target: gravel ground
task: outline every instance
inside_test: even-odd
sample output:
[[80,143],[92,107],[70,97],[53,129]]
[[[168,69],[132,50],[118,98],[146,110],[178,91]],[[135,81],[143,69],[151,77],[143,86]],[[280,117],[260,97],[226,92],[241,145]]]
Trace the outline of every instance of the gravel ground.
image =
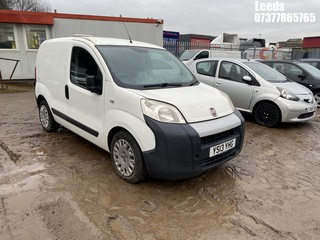
[[243,150],[239,156],[225,164],[195,178],[182,181],[163,181],[151,179],[135,185],[129,184],[120,179],[113,170],[109,154],[73,133],[62,128],[56,133],[45,133],[40,126],[33,90],[30,86],[25,90],[14,93],[0,94],[0,235],[0,240],[58,239],[62,240],[109,239],[184,239],[223,239],[320,239],[320,146],[319,142],[320,124],[320,109],[316,119],[307,123],[297,124],[283,124],[277,128],[265,128],[257,125],[247,116],[245,143]]

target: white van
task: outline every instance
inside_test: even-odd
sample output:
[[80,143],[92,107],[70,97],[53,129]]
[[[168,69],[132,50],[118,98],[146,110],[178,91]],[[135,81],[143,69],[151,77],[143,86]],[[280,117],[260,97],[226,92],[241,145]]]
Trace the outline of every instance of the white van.
[[67,38],[60,38],[44,41],[39,50],[36,63],[36,83],[35,92],[42,127],[49,132],[57,130],[60,124],[109,152],[116,172],[120,177],[131,183],[139,182],[147,176],[164,179],[183,179],[193,177],[233,158],[242,150],[244,131],[244,120],[227,95],[220,91],[197,81],[191,72],[177,59],[163,48],[150,44],[128,40],[79,36]]

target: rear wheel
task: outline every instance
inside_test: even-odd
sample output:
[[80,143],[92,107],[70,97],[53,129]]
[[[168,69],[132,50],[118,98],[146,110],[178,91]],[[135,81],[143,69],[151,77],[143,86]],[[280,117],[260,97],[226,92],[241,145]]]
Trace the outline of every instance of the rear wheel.
[[142,181],[146,176],[146,172],[142,155],[141,151],[139,146],[133,137],[128,133],[124,131],[119,131],[121,132],[116,133],[112,140],[111,147],[111,157],[115,171],[120,177],[130,183],[136,183]]
[[48,132],[53,132],[58,130],[59,126],[59,125],[54,119],[51,112],[49,107],[46,101],[44,100],[42,100],[39,105],[39,114],[40,122],[44,130]]
[[260,104],[256,107],[255,108],[253,113],[255,121],[260,125],[268,127],[274,127],[280,123],[281,115],[280,111],[276,105],[272,103],[266,102]]

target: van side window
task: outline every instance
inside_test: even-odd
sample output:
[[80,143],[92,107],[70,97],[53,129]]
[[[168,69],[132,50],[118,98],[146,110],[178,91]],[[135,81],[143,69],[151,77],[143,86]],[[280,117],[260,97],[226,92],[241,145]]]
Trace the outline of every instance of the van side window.
[[86,89],[91,90],[88,88],[92,87],[92,82],[90,82],[89,86],[88,83],[87,78],[89,77],[94,79],[94,83],[95,87],[100,88],[102,91],[102,74],[97,64],[89,52],[88,53],[85,49],[78,47],[73,47],[72,52],[70,74],[70,79],[72,83]]
[[194,59],[195,60],[207,58],[209,58],[209,52],[207,51],[203,51],[199,53]]

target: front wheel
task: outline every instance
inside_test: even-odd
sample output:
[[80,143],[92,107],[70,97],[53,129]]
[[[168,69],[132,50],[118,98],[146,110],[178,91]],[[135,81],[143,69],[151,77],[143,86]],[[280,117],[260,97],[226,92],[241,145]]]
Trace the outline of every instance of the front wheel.
[[59,125],[54,119],[51,112],[49,107],[46,101],[44,100],[42,100],[39,105],[39,114],[40,122],[44,130],[48,132],[53,132],[58,130],[59,126]]
[[142,155],[141,151],[139,146],[133,137],[128,133],[124,131],[116,133],[112,140],[111,145],[111,157],[115,171],[120,177],[130,183],[136,183],[142,181],[146,176],[146,172]]
[[314,96],[317,103],[317,106],[319,109],[320,105],[320,91],[316,91],[318,92],[314,92]]
[[276,105],[272,103],[265,102],[260,104],[256,107],[255,108],[253,113],[255,121],[260,125],[268,127],[274,127],[280,123],[281,115],[280,111]]

